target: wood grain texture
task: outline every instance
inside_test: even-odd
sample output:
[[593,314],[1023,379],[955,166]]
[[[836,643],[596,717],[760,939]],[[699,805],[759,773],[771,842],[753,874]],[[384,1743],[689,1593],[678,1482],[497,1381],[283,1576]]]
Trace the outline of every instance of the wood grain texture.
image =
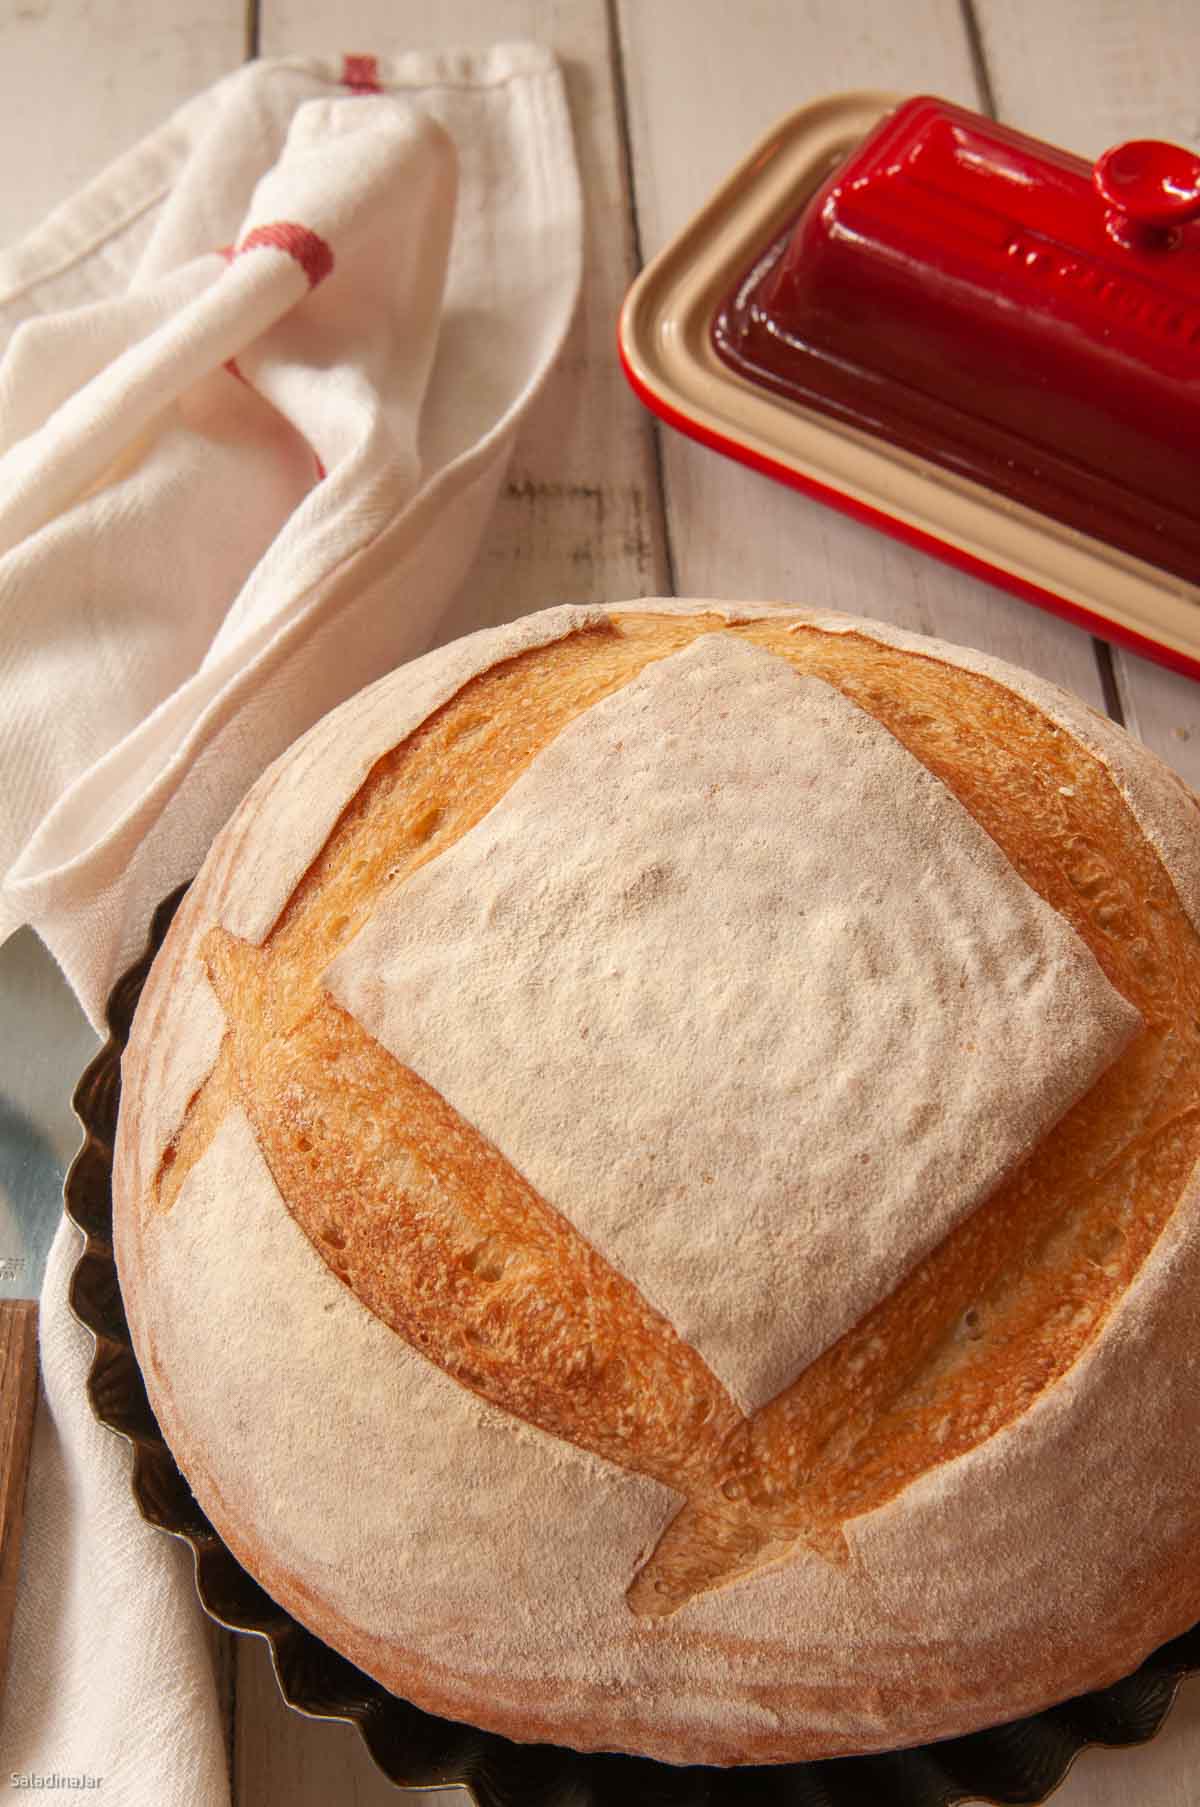
[[[981,40],[999,117],[1012,124],[1089,158],[1126,138],[1159,137],[1200,147],[1200,97],[1195,73],[1200,56],[1200,8],[1191,0],[1138,0],[1137,6],[1106,0],[976,0]],[[1200,685],[1126,652],[1114,651],[1114,668],[1127,725],[1196,788],[1200,790]]]
[[0,1699],[7,1672],[8,1647],[15,1608],[24,1515],[25,1490],[37,1393],[37,1302],[30,1300],[0,1300]]
[[105,163],[163,121],[173,109],[243,60],[247,48],[244,0],[145,0],[137,9],[135,29],[123,0],[21,0],[0,9],[0,95],[3,101],[4,141],[19,173],[4,183],[1,224],[6,242],[17,237],[95,176]]
[[[901,10],[864,0],[808,0],[795,8],[766,4],[735,10],[717,0],[620,0],[620,16],[638,216],[647,257],[671,239],[722,178],[776,120],[808,100],[846,89],[937,92],[968,105],[979,104],[973,65],[957,0],[915,0]],[[779,600],[861,614],[994,652],[1069,687],[1097,707],[1104,706],[1095,655],[1087,636],[981,582],[975,581],[671,432],[663,432],[662,448],[670,538],[679,593],[701,596]]]
[[581,303],[563,352],[520,432],[506,482],[474,569],[439,635],[440,641],[559,602],[618,600],[665,593],[667,565],[657,494],[651,423],[616,371],[615,326],[619,305],[636,269],[607,12],[603,0],[449,0],[431,9],[407,0],[350,0],[331,14],[307,0],[264,0],[260,37],[262,54],[341,54],[346,48],[385,55],[412,48],[478,47],[512,38],[534,38],[554,51],[563,66],[583,193],[586,232]]

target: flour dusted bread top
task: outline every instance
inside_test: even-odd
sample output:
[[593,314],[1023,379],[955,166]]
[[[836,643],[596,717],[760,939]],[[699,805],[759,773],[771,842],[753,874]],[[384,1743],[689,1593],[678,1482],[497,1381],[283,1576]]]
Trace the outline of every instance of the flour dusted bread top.
[[745,1412],[764,1406],[988,1193],[1112,1059],[1140,1021],[1060,917],[1029,889],[955,798],[874,719],[830,686],[727,634],[710,634],[656,663],[563,729],[476,828],[388,896],[327,971],[329,993],[396,1057],[422,1072],[693,1345]]
[[218,841],[155,966],[127,1054],[117,1160],[117,1258],[136,1344],[159,1421],[217,1529],[278,1599],[398,1693],[511,1735],[719,1763],[879,1749],[1005,1718],[1119,1675],[1200,1615],[1196,1489],[1198,1040],[1195,802],[1147,753],[1045,685],[953,649],[845,619],[646,603],[624,611],[555,611],[429,655],[330,716],[264,777]]

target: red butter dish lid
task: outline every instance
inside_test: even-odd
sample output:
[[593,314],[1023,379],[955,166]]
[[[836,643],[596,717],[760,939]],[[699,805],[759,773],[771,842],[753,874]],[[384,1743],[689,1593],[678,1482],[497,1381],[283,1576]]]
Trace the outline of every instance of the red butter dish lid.
[[1178,669],[1200,673],[1200,156],[1151,140],[1115,147],[1094,165],[943,101],[865,95],[820,102],[786,119],[634,286],[621,317],[621,351],[633,385],[661,415],[699,438]]

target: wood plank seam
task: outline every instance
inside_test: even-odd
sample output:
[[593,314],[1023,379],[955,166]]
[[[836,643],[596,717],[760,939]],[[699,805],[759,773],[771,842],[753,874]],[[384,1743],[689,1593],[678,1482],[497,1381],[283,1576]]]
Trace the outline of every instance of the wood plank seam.
[[[639,272],[645,265],[642,234],[638,208],[629,113],[629,102],[624,47],[616,0],[604,0],[604,5],[622,181],[625,194],[636,268]],[[661,422],[649,420],[655,498],[663,529],[668,595],[679,595],[673,531],[667,501]]]
[[998,118],[998,110],[979,21],[973,0],[960,0],[960,9],[969,55],[978,89],[981,109],[993,118]]

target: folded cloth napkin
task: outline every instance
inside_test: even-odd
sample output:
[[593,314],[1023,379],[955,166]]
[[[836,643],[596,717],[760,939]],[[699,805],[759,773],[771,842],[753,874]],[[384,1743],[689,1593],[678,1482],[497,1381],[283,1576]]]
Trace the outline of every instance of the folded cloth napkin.
[[[52,949],[95,1025],[114,978],[141,948],[154,904],[196,868],[210,840],[257,772],[327,708],[430,642],[477,549],[521,416],[560,345],[577,299],[581,204],[561,83],[554,61],[533,45],[507,45],[484,53],[252,63],[192,102],[0,260],[0,773],[0,937],[30,921]],[[214,1806],[226,1797],[225,1764],[211,1668],[185,1553],[140,1523],[129,1495],[127,1451],[90,1419],[83,1390],[91,1343],[64,1305],[75,1234],[64,1228],[52,1252],[42,1299],[43,1403],[36,1428],[23,1567],[0,1741],[0,1774],[57,1776],[56,1799],[116,1802]]]

